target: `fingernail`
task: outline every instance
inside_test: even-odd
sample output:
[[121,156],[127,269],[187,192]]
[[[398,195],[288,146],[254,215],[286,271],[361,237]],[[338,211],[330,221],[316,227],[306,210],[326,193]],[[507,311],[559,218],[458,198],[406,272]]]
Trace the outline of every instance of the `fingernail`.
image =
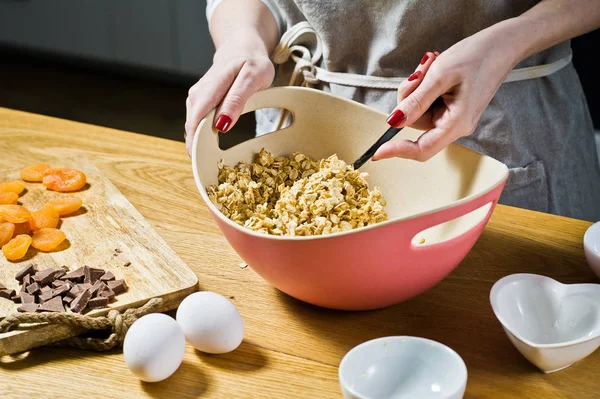
[[215,124],[215,128],[222,132],[226,132],[228,129],[232,121],[231,117],[225,114],[221,114],[217,119],[216,123]]
[[426,63],[429,58],[430,57],[426,54],[425,54],[422,59],[420,64],[422,65]]
[[390,114],[386,121],[390,126],[395,127],[396,127],[406,119],[405,115],[401,110],[397,109]]
[[421,73],[422,72],[418,71],[414,73],[409,76],[407,80],[410,81],[411,81],[415,80],[419,78]]
[[434,51],[434,54],[436,57],[440,55],[441,54],[437,51]]

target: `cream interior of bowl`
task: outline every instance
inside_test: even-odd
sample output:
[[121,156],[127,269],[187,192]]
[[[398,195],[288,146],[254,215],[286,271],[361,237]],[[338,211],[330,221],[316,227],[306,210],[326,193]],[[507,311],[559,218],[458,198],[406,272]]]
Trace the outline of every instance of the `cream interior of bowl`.
[[[227,165],[235,165],[238,161],[252,162],[255,155],[263,148],[276,155],[290,155],[295,152],[300,152],[318,160],[334,154],[350,163],[367,150],[389,127],[386,122],[386,115],[358,103],[340,98],[317,90],[294,87],[282,87],[265,90],[255,94],[247,103],[244,113],[263,108],[285,108],[293,113],[293,122],[289,127],[245,142],[224,151],[218,147],[218,133],[212,126],[214,110],[203,120],[198,128],[193,157],[196,176],[203,198],[208,201],[204,187],[217,183],[217,162],[222,159]],[[375,162],[368,162],[360,169],[369,174],[368,180],[371,186],[379,187],[388,203],[386,208],[390,221],[417,215],[450,206],[463,199],[484,194],[503,182],[508,173],[506,166],[496,160],[456,144],[452,144],[429,161],[423,163],[404,159],[392,159]],[[460,218],[422,232],[427,243],[440,242],[460,235],[481,221],[489,209],[489,205]],[[393,140],[408,139],[415,140],[422,132],[406,127]]]

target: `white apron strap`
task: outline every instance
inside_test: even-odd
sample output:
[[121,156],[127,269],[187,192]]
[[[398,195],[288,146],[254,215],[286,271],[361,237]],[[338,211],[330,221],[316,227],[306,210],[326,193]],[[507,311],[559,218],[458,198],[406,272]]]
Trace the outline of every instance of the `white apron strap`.
[[[315,31],[307,22],[303,21],[291,27],[282,37],[281,41],[274,51],[272,60],[276,64],[285,64],[290,58],[296,63],[289,85],[311,87],[321,82],[357,87],[384,89],[396,89],[407,77],[384,77],[335,72],[331,72],[316,66],[322,56],[322,44]],[[537,78],[551,75],[571,63],[572,53],[552,63],[537,66],[514,69],[510,72],[503,83]],[[307,47],[306,44],[314,48],[313,55]]]

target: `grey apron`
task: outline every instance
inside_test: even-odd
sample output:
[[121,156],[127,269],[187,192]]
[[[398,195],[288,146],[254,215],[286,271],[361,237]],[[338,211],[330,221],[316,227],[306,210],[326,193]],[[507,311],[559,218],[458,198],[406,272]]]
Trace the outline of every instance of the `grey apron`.
[[[403,78],[411,74],[425,51],[443,51],[462,39],[505,19],[516,17],[536,4],[534,0],[477,1],[473,0],[372,0],[263,0],[276,15],[283,37],[272,58],[279,67],[274,86],[297,84],[313,87],[365,104],[388,114],[397,104],[395,89]],[[566,41],[530,57],[520,63],[501,86],[484,113],[474,133],[457,142],[499,160],[509,167],[511,173],[499,203],[591,221],[600,220],[600,169],[595,145],[592,122],[578,76],[570,61],[570,42]],[[282,123],[277,113],[257,113],[258,129],[272,131],[273,124]]]

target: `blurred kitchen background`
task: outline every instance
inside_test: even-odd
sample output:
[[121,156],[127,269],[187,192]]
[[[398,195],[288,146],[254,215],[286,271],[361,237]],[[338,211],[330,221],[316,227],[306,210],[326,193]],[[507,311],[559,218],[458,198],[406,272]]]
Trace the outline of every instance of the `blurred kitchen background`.
[[[214,48],[209,34],[205,13],[206,1],[198,0],[0,0],[0,106],[182,141],[185,121],[185,101],[189,87],[196,82],[211,65]],[[598,30],[573,40],[574,62],[583,84],[598,134],[596,136],[600,154],[600,83],[593,55],[597,53],[600,34]],[[234,135],[225,135],[225,140],[236,142],[252,134],[251,119],[246,117]]]

